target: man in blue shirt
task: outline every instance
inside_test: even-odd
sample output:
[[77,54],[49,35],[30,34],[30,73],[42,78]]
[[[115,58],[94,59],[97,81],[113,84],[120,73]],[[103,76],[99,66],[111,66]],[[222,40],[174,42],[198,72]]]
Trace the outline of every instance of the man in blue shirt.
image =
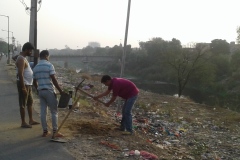
[[56,72],[55,71],[54,67],[49,61],[49,53],[47,50],[43,50],[40,54],[40,60],[38,64],[34,67],[33,72],[33,83],[38,92],[39,98],[40,98],[41,114],[41,122],[43,130],[43,134],[42,137],[45,137],[51,134],[48,130],[47,123],[47,107],[49,107],[51,112],[52,122],[53,134],[55,137],[59,137],[64,136],[60,133],[59,132],[56,136],[55,134],[58,128],[58,103],[57,98],[55,92],[55,87],[56,87],[60,94],[64,94],[64,93],[61,89],[55,77]]

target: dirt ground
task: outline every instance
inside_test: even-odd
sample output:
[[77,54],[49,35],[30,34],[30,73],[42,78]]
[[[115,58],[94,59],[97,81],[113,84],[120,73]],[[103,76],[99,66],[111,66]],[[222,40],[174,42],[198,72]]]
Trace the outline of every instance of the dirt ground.
[[[123,135],[115,128],[119,127],[121,118],[117,111],[117,104],[108,108],[90,98],[79,91],[76,97],[80,97],[80,99],[75,107],[70,114],[60,131],[69,142],[61,144],[78,160],[122,160],[149,159],[170,160],[174,159],[211,160],[238,160],[240,156],[240,114],[217,106],[207,106],[203,104],[198,104],[187,98],[155,94],[146,91],[140,90],[140,94],[133,110],[133,115],[134,135]],[[93,84],[94,88],[85,91],[93,95],[106,90],[99,82],[99,77],[80,74],[75,73],[65,69],[57,68],[57,77],[59,82],[62,87],[69,89],[74,90],[73,86],[78,86],[72,82],[80,82],[83,78],[86,79],[82,85]],[[66,107],[65,109],[59,109],[59,125],[69,111]],[[35,110],[39,113],[39,101],[35,94],[34,102]],[[14,75],[14,68],[9,67],[10,74]],[[102,99],[103,102],[109,99]],[[77,99],[73,96],[73,101]],[[49,125],[51,123],[49,116]]]
[[[140,159],[140,156],[129,156],[129,151],[133,150],[146,151],[155,155],[162,159],[170,159],[168,151],[161,149],[155,145],[152,145],[146,132],[135,130],[134,135],[122,135],[120,131],[116,130],[119,126],[119,119],[114,116],[117,108],[107,108],[103,105],[92,102],[89,98],[89,106],[80,106],[72,112],[61,130],[61,132],[65,134],[66,138],[69,140],[68,143],[64,144],[67,149],[79,160],[86,159],[92,160],[103,159]],[[67,109],[62,109],[59,113],[59,117],[65,117],[68,111]]]

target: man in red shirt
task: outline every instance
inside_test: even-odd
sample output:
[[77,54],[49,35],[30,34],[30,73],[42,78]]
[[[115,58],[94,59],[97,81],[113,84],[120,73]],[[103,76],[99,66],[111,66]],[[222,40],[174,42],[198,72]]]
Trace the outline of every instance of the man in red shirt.
[[131,134],[133,133],[132,126],[132,108],[137,98],[139,91],[139,90],[134,83],[126,79],[120,78],[112,78],[108,75],[104,75],[101,80],[101,84],[102,83],[106,86],[108,86],[108,89],[104,92],[94,97],[95,100],[104,96],[108,95],[111,91],[113,92],[110,101],[105,104],[108,107],[115,101],[118,96],[124,99],[125,100],[124,104],[122,108],[122,117],[120,130],[124,131],[123,134]]

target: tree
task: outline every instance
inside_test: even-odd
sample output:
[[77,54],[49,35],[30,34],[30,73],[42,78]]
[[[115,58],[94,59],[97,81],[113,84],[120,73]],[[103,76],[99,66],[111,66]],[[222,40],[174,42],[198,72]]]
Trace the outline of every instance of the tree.
[[65,45],[65,49],[70,50],[70,47],[67,45]]
[[178,95],[179,97],[183,94],[182,93],[190,79],[190,78],[195,72],[199,71],[203,71],[204,66],[203,62],[206,61],[203,59],[206,53],[208,53],[209,49],[209,47],[205,45],[198,45],[200,46],[196,46],[196,48],[184,48],[178,53],[172,53],[168,58],[168,63],[172,68],[175,72],[176,77],[177,81],[178,89]]
[[217,81],[221,81],[229,76],[230,76],[231,72],[230,62],[230,58],[229,55],[219,54],[221,55],[216,55],[211,58],[211,61],[214,66],[215,66],[216,78]]
[[230,44],[224,40],[219,39],[215,39],[214,41],[213,39],[210,45],[212,54],[211,61],[211,62],[215,67],[216,80],[219,81],[223,80],[225,78],[230,75],[231,70],[230,67]]
[[88,46],[82,49],[82,54],[85,55],[93,55],[95,53],[96,49],[90,46]]
[[239,43],[240,45],[240,27],[237,27],[237,41],[236,39],[238,45]]
[[97,47],[96,49],[96,53],[95,51],[94,55],[99,56],[106,56],[108,51],[108,49],[106,48]]
[[0,52],[7,53],[8,51],[8,44],[4,41],[1,39],[0,40]]
[[168,81],[169,77],[168,75],[167,77],[168,72],[168,68],[166,66],[166,57],[167,57],[173,53],[179,53],[179,50],[183,49],[182,48],[181,43],[180,41],[174,38],[170,41],[166,41],[161,38],[152,38],[152,39],[144,43],[140,43],[141,50],[146,51],[147,55],[148,56],[142,56],[142,62],[137,65],[140,67],[141,71],[140,75],[144,76],[147,79],[155,80],[160,81]]
[[108,54],[106,55],[113,56],[119,56],[117,57],[121,58],[123,53],[123,48],[121,46],[115,45],[115,46],[111,48],[108,50]]
[[211,49],[211,52],[216,55],[223,54],[230,54],[230,47],[229,43],[225,40],[219,39],[216,39],[212,40],[210,45]]
[[231,63],[230,61],[232,72],[234,73],[235,72],[239,72],[238,74],[240,74],[240,65],[239,61],[240,63],[240,50],[236,50],[238,51],[235,51],[231,57]]

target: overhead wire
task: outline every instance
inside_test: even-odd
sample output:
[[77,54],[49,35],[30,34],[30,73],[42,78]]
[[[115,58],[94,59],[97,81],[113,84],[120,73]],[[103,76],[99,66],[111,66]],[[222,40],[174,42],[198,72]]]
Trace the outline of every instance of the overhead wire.
[[38,1],[39,7],[38,9],[37,12],[41,9],[42,1],[43,0],[40,0]]
[[[23,1],[25,0],[19,0],[23,5],[25,8],[26,15],[27,13],[29,15],[31,11],[31,8],[27,6],[25,2]],[[42,1],[43,0],[38,0],[38,2],[36,2],[40,5],[39,6],[37,10],[37,12],[41,9]]]
[[28,6],[27,8],[26,2],[25,4],[24,0],[18,0],[24,5],[25,9],[29,8]]

